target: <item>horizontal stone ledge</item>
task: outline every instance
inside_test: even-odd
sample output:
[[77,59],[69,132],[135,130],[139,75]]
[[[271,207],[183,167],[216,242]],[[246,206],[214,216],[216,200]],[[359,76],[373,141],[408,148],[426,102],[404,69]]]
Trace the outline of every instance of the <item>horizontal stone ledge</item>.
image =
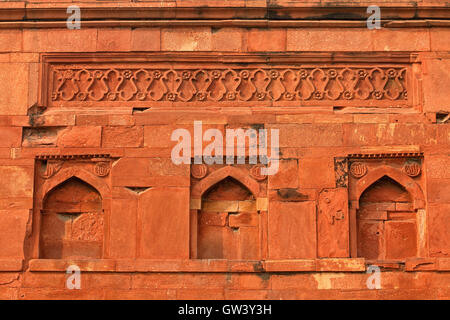
[[405,264],[405,271],[415,272],[416,271],[450,271],[450,258],[442,258],[431,257],[427,258],[412,258],[406,259]]
[[[367,260],[363,258],[324,258],[322,259],[296,259],[274,260],[248,261],[217,259],[166,260],[156,259],[102,259],[80,260],[58,259],[34,259],[29,261],[29,271],[36,272],[66,272],[67,268],[72,265],[78,266],[82,272],[117,272],[121,273],[134,272],[152,272],[157,273],[161,272],[168,273],[172,272],[213,273],[231,272],[242,273],[255,273],[268,272],[272,273],[323,272],[365,272],[368,265],[378,266],[384,270],[399,270],[403,269],[407,272],[438,271],[450,271],[450,258],[410,258],[403,261],[394,262],[389,260],[379,261]],[[22,260],[10,260],[2,259],[0,263],[0,271],[22,271]]]
[[365,258],[329,258],[327,259],[303,259],[248,261],[217,259],[168,260],[150,259],[139,259],[135,260],[127,259],[72,260],[56,259],[34,259],[29,262],[29,270],[33,272],[66,272],[67,268],[72,265],[78,266],[82,272],[182,272],[205,273],[235,272],[240,273],[281,272],[365,272]]
[[0,259],[0,270],[1,272],[16,271],[22,271],[23,267],[23,260],[19,259]]
[[80,268],[81,272],[115,272],[116,266],[116,260],[112,259],[98,259],[80,260],[58,259],[32,259],[29,263],[29,271],[61,271],[66,272],[68,267],[74,265]]
[[[146,21],[126,19],[128,20],[82,20],[83,28],[124,28],[128,27],[133,28],[170,27],[213,27],[217,28],[230,27],[240,27],[245,28],[249,27],[256,28],[326,28],[330,27],[335,28],[367,28],[367,24],[366,20],[362,21],[340,20],[267,20],[263,19],[247,20],[144,20]],[[406,28],[429,27],[434,28],[450,27],[450,21],[446,20],[432,20],[425,19],[421,20],[381,20],[381,28]],[[22,28],[26,29],[30,28],[34,29],[39,28],[67,28],[67,21],[4,21],[5,19],[0,24],[0,29]]]
[[[269,18],[276,19],[282,16],[290,20],[320,17],[324,19],[345,19],[350,16],[355,20],[365,20],[367,16],[366,8],[374,3],[368,1],[364,1],[357,4],[341,3],[329,4],[321,6],[316,3],[307,3],[300,1],[279,2],[265,1],[228,1],[224,2],[218,1],[177,1],[133,3],[79,3],[84,19],[136,19],[136,17],[143,19],[198,19],[262,19]],[[15,2],[0,5],[0,17],[4,20],[34,20],[67,19],[67,3],[35,3]],[[405,0],[379,4],[384,17],[389,18],[409,19],[418,18],[449,18],[449,8],[443,3],[414,3]]]

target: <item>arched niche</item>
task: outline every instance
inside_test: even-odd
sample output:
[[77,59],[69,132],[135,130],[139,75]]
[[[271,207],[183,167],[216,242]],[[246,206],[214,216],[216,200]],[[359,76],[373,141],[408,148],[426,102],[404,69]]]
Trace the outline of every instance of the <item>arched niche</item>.
[[359,208],[357,212],[357,219],[358,257],[362,257],[373,260],[401,260],[408,258],[417,256],[417,233],[416,212],[413,207],[413,200],[411,194],[399,183],[387,176],[383,176],[367,188],[362,194],[359,201]]
[[424,208],[425,204],[423,193],[419,185],[411,178],[399,170],[388,166],[374,169],[361,179],[357,181],[353,201],[354,205],[351,211],[352,219],[351,225],[352,229],[352,256],[365,258],[369,260],[386,260],[403,261],[408,258],[422,256],[424,255],[426,245],[425,240],[426,217]]
[[191,258],[206,259],[253,260],[261,260],[261,217],[257,209],[256,200],[259,194],[259,184],[240,169],[228,166],[215,171],[197,184],[191,191],[191,198],[198,199],[199,207],[191,210]]
[[98,259],[103,257],[104,227],[104,217],[102,201],[102,196],[95,187],[75,176],[73,176],[60,183],[47,192],[43,200],[40,214],[39,251],[39,258],[46,259]]

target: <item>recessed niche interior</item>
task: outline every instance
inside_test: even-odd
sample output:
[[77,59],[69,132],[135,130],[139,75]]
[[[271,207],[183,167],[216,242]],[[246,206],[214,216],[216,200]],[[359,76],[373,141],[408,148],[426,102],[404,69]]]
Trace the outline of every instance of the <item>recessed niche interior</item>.
[[98,191],[92,186],[78,178],[72,177],[54,188],[48,193],[44,200],[43,209],[41,212],[41,221],[39,254],[40,258],[49,259],[60,259],[71,258],[84,259],[101,258],[103,249],[103,221],[102,198]]
[[231,177],[227,177],[213,186],[205,192],[202,198],[202,208],[199,212],[198,217],[197,258],[202,259],[248,259],[250,260],[259,259],[259,216],[256,209],[256,202],[254,197],[250,191],[243,185],[239,182]]
[[359,209],[357,213],[357,225],[358,229],[357,236],[358,241],[357,246],[358,257],[362,257],[373,260],[400,260],[417,255],[417,237],[416,214],[413,209],[412,198],[408,191],[401,185],[391,178],[384,176],[378,180],[365,190],[360,198],[360,202]]

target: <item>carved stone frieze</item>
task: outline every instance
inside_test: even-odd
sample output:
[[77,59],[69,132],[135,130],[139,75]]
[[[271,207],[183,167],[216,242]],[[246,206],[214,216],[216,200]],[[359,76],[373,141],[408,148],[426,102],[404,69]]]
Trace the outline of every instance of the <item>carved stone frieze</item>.
[[360,63],[348,63],[348,60],[336,61],[330,64],[332,57],[293,57],[289,59],[282,57],[274,64],[251,56],[221,58],[219,63],[217,57],[206,56],[202,62],[192,57],[186,57],[187,61],[175,61],[169,64],[162,62],[160,58],[148,57],[144,61],[131,57],[124,62],[119,62],[112,57],[103,57],[101,63],[94,59],[76,63],[57,60],[49,63],[43,78],[45,90],[43,103],[56,106],[79,105],[119,105],[126,101],[138,106],[151,102],[154,106],[176,103],[202,104],[209,103],[243,104],[248,103],[265,105],[269,102],[280,102],[298,105],[299,101],[303,104],[318,105],[338,101],[348,104],[390,107],[394,102],[396,106],[411,106],[411,99],[407,92],[413,91],[411,65],[402,61],[391,63],[376,63],[369,58],[362,59]]
[[376,67],[364,66],[356,67],[341,66],[332,68],[317,65],[292,68],[240,68],[219,66],[215,69],[198,68],[194,69],[173,68],[169,69],[137,68],[133,69],[115,68],[60,68],[52,70],[53,82],[51,97],[52,101],[178,101],[184,102],[201,101],[270,101],[355,100],[407,100],[407,89],[405,79],[407,69],[403,67]]

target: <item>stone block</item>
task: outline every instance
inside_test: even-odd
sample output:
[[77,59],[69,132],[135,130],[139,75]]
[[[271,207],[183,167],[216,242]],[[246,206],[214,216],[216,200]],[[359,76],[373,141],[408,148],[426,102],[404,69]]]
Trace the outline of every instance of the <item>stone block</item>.
[[84,127],[78,126],[74,126],[63,130],[58,134],[57,145],[63,147],[99,147],[101,144],[101,134],[102,128],[98,126],[88,126]]
[[253,52],[286,52],[286,29],[275,29],[277,28],[269,29],[255,29],[257,28],[248,30],[248,51]]
[[369,51],[372,47],[372,41],[370,32],[365,29],[360,29],[333,28],[324,33],[322,29],[302,28],[289,28],[287,31],[287,51],[323,51],[325,47],[330,51]]
[[333,159],[322,157],[324,158],[299,158],[299,186],[304,189],[313,188],[328,188],[335,187],[335,179],[334,164]]
[[237,52],[242,52],[243,39],[244,31],[238,28],[212,28],[212,51]]
[[98,30],[97,47],[97,51],[107,51],[111,52],[118,51],[129,51],[131,47],[131,28],[102,28]]
[[269,203],[268,240],[269,259],[307,259],[316,257],[316,231],[315,204],[310,201],[306,202],[273,202]]
[[152,188],[140,196],[138,202],[138,224],[140,228],[137,233],[140,234],[138,245],[140,249],[139,256],[143,258],[162,259],[185,259],[189,258],[189,188]]
[[450,75],[445,71],[450,69],[450,59],[431,59],[425,61],[423,79],[422,79],[424,96],[423,95],[424,111],[429,112],[450,111],[450,95],[447,89],[450,85]]
[[132,127],[104,127],[102,134],[102,147],[142,147],[144,140],[143,133],[144,131],[142,126],[136,126]]
[[344,188],[340,188],[338,189],[326,189],[321,192],[319,196],[318,212],[317,215],[318,256],[322,258],[342,258],[350,256],[349,247],[349,225],[348,202],[348,191]]
[[128,199],[113,199],[111,209],[109,237],[110,241],[110,257],[123,259],[126,258],[135,258],[137,245],[137,195]]
[[28,64],[24,63],[0,63],[0,113],[3,115],[26,115],[27,113],[28,102],[29,70]]
[[0,185],[0,198],[5,198],[9,199],[14,198],[33,198],[33,177],[34,175],[32,166],[22,166],[0,165],[0,175],[2,178],[2,182]]
[[57,28],[55,29],[41,29],[23,29],[23,51],[26,52],[95,52],[97,47],[97,28],[85,28],[70,30],[66,28],[62,29]]
[[24,257],[24,241],[26,236],[27,224],[31,216],[30,210],[23,209],[17,210],[8,210],[0,210],[0,245],[2,249],[0,252],[0,259],[10,258],[23,259]]
[[131,51],[160,51],[161,47],[161,33],[160,28],[136,28],[131,31]]
[[373,43],[372,50],[377,51],[430,51],[430,38],[428,30],[418,28],[414,30],[408,30],[383,28],[379,30],[372,30],[372,35]]
[[211,51],[211,28],[207,27],[197,27],[191,28],[183,27],[181,28],[165,28],[161,29],[161,50],[166,51]]
[[0,147],[20,147],[22,138],[22,129],[18,127],[0,127],[0,132],[1,136],[0,143]]
[[270,189],[291,188],[298,188],[298,174],[299,176],[298,159],[290,159],[288,160],[279,160],[279,168],[277,173],[273,175],[268,176],[269,186]]

